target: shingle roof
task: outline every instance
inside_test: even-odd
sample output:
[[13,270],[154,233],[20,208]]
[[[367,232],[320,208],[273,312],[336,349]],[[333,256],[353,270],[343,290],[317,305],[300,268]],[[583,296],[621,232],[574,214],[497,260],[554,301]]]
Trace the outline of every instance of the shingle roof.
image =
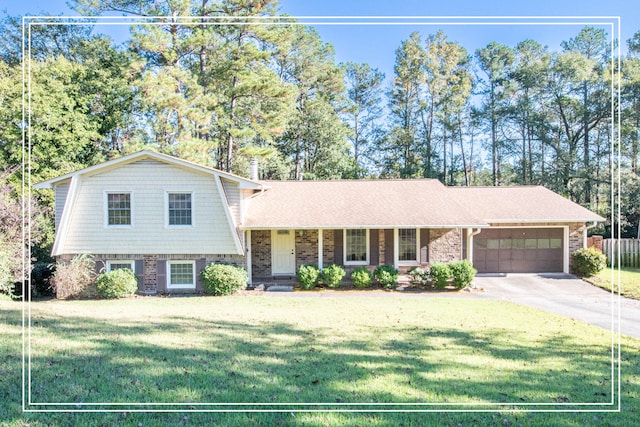
[[573,222],[604,221],[604,218],[542,186],[516,186],[512,187],[447,187],[452,197],[479,216],[488,223],[528,222]]
[[262,181],[270,189],[250,199],[244,228],[369,228],[426,226],[431,227],[475,227],[488,225],[480,217],[460,204],[439,181],[430,179],[417,180],[365,180],[309,181]]
[[541,186],[495,187],[446,187],[436,180],[430,179],[411,180],[285,181],[261,181],[268,189],[250,200],[244,228],[379,228],[402,227],[482,227],[498,223],[572,222],[603,221],[602,217],[563,197]]

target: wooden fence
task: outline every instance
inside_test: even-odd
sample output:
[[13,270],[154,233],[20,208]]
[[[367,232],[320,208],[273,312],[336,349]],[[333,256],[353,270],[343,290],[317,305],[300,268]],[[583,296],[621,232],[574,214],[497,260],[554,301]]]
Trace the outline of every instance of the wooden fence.
[[610,267],[612,262],[617,262],[617,246],[619,243],[620,257],[620,267],[640,268],[640,240],[636,239],[621,239],[617,240],[611,239],[604,239],[602,245],[602,250],[607,256],[607,262]]

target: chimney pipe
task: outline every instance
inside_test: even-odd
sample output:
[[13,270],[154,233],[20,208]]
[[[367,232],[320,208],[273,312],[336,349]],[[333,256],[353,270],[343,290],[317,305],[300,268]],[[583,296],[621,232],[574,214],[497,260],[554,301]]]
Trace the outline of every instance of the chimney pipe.
[[256,181],[259,179],[258,166],[258,161],[256,157],[252,157],[250,161],[250,179]]

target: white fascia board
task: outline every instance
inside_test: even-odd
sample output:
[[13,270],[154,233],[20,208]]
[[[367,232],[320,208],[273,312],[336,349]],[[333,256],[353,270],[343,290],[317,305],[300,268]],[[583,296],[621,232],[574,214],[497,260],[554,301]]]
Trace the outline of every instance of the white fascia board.
[[215,175],[214,178],[220,199],[221,204],[222,203],[229,228],[233,237],[237,255],[243,255],[244,253],[240,239],[239,233],[240,229],[235,227],[231,212],[227,201],[226,194],[224,190],[222,185],[220,176]]
[[57,228],[51,255],[55,257],[64,253],[63,251],[69,224],[74,206],[78,190],[81,184],[81,177],[78,175],[74,175],[71,179],[70,185],[58,229]]

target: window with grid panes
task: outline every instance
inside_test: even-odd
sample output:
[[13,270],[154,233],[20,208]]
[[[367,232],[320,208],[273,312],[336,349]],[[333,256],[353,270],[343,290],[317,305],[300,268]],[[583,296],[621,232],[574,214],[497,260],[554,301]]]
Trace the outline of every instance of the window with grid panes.
[[183,262],[175,261],[168,262],[169,270],[169,277],[168,288],[191,288],[195,287],[195,279],[194,274],[195,266],[192,261]]
[[417,233],[416,229],[398,229],[399,247],[399,261],[417,261]]
[[192,225],[192,202],[190,193],[168,193],[169,225]]
[[131,225],[131,197],[130,193],[107,193],[107,221],[108,225]]
[[349,263],[366,263],[367,259],[367,229],[347,229],[345,232],[345,260]]

